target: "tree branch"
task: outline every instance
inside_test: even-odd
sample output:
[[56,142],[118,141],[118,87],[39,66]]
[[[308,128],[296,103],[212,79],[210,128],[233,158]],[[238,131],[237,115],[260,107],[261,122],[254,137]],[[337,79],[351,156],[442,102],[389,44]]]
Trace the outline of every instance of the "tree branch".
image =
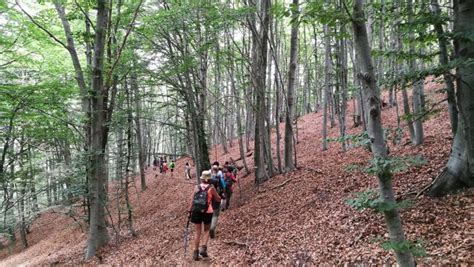
[[24,10],[18,2],[18,0],[16,0],[16,3],[17,5],[21,10],[30,20],[30,21],[43,31],[50,37],[59,44],[66,49],[69,50],[68,46],[56,37],[48,30],[40,24],[28,13]]
[[79,4],[77,1],[78,0],[76,0],[74,1],[76,5],[84,15],[86,19],[89,23],[94,31],[95,31],[95,27],[91,20],[90,19],[88,15],[85,11]]
[[136,9],[132,20],[125,35],[121,45],[118,50],[117,56],[108,74],[108,76],[107,80],[110,81],[112,74],[116,67],[121,57],[122,52],[126,44],[128,37],[130,34],[134,24],[138,15],[139,10],[143,2],[143,0],[140,0],[140,1]]

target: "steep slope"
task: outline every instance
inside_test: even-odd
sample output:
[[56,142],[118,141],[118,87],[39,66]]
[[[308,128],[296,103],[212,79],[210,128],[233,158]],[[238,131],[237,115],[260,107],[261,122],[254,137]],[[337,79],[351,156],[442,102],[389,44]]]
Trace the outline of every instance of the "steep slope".
[[[344,200],[352,196],[353,192],[363,191],[377,186],[376,179],[356,168],[355,164],[366,166],[372,155],[361,147],[351,149],[345,153],[341,151],[340,144],[331,143],[329,151],[321,151],[321,113],[314,113],[301,117],[298,122],[298,170],[275,177],[259,187],[254,186],[254,175],[240,172],[241,189],[236,188],[231,209],[221,213],[217,236],[210,244],[211,264],[216,265],[252,264],[259,265],[275,263],[286,264],[320,263],[341,264],[349,262],[382,263],[395,261],[392,254],[382,249],[379,243],[386,235],[382,216],[370,211],[358,212],[344,204]],[[441,171],[449,153],[451,137],[445,103],[439,106],[442,110],[425,121],[426,145],[415,147],[409,145],[407,136],[403,137],[401,146],[390,145],[391,155],[404,156],[422,155],[428,162],[424,166],[410,168],[394,176],[394,184],[399,200],[411,200],[413,204],[401,212],[408,238],[412,240],[424,240],[428,256],[417,261],[429,264],[463,263],[470,265],[474,246],[471,234],[472,228],[469,211],[473,205],[473,190],[439,199],[433,199],[417,194]],[[151,168],[147,172],[148,190],[133,194],[135,227],[138,237],[130,237],[125,231],[121,233],[120,242],[112,241],[91,264],[101,263],[112,264],[164,264],[183,265],[192,264],[190,253],[184,256],[183,235],[193,184],[183,179],[184,162],[191,160],[183,158],[177,161],[177,172],[173,177],[160,175],[156,178]],[[2,260],[1,265],[71,263],[80,263],[84,250],[86,236],[73,221],[57,214],[46,213],[35,222],[31,230],[32,247]],[[212,159],[222,162],[231,158],[239,158],[238,148],[235,144],[227,155],[222,155],[220,145],[210,150]],[[429,103],[435,103],[444,97],[436,91],[442,87],[431,82],[426,90]],[[383,110],[384,127],[396,127],[396,108]],[[330,137],[338,137],[338,126],[330,130]],[[350,128],[349,133],[353,134],[361,132],[361,128]],[[252,157],[248,157],[249,168],[253,169]],[[350,117],[352,108],[347,112]],[[110,208],[115,210],[113,202]]]

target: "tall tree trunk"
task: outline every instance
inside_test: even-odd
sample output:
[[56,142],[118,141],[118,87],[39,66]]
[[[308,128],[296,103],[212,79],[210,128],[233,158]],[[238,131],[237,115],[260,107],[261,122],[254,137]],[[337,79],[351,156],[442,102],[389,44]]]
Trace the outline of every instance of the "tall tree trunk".
[[[371,146],[375,159],[384,161],[388,159],[388,154],[386,144],[384,138],[381,118],[380,99],[380,92],[376,86],[374,69],[370,52],[371,51],[365,23],[365,17],[363,9],[363,0],[355,0],[353,8],[353,22],[352,20],[356,52],[361,64],[361,68],[360,79],[364,87],[364,95],[366,99],[369,117],[368,125],[370,129],[369,133],[371,141]],[[392,174],[389,166],[385,166],[377,173],[381,200],[388,205],[395,205],[395,199],[392,184]],[[405,241],[401,220],[397,208],[393,208],[384,212],[385,221],[388,228],[390,239],[395,242],[400,243]],[[396,250],[395,253],[398,264],[403,267],[408,266],[415,266],[412,255],[407,251]]]
[[[127,158],[125,168],[125,181],[123,184],[123,189],[127,211],[127,220],[130,234],[134,235],[133,222],[132,209],[131,204],[129,199],[129,195],[130,177],[135,174],[132,171],[130,174],[131,166],[131,160],[133,151],[132,146],[133,132],[132,134],[133,124],[133,114],[131,101],[132,91],[131,93],[125,81],[126,106],[127,112],[127,131],[126,129],[127,137]],[[135,87],[132,80],[132,87]],[[134,181],[131,182],[134,183]]]
[[297,60],[298,36],[298,17],[299,13],[298,4],[298,0],[293,0],[292,3],[296,8],[296,10],[293,10],[292,19],[293,23],[291,27],[290,52],[290,59],[288,77],[287,103],[286,107],[287,107],[285,119],[285,149],[284,153],[285,165],[285,171],[292,171],[295,167],[295,159],[293,158],[294,146],[293,120],[294,114],[293,108],[294,104],[294,91],[296,74]]
[[[435,181],[429,190],[428,195],[433,196],[442,196],[460,189],[474,186],[474,89],[474,64],[460,64],[456,71],[457,100],[459,109],[459,124],[454,138],[450,156],[445,169]],[[465,36],[474,37],[474,7],[474,0],[454,0],[453,10],[455,14],[454,29],[454,33],[462,33],[462,37],[458,37],[455,41],[455,54],[458,60],[465,62],[474,60],[474,42]]]
[[305,46],[304,47],[304,77],[303,98],[302,113],[303,115],[308,114],[311,112],[311,107],[310,103],[311,95],[310,91],[311,85],[311,75],[310,62],[308,54],[307,38],[306,27],[303,27],[303,43],[299,45]]
[[272,44],[274,44],[273,55],[273,60],[275,65],[275,69],[276,69],[274,74],[275,84],[274,88],[275,88],[275,117],[276,143],[276,149],[277,163],[278,173],[282,173],[281,145],[280,121],[280,117],[281,95],[283,83],[278,66],[279,53],[281,45],[279,37],[274,35],[279,33],[278,21],[276,18],[274,21],[275,25],[274,26],[274,33],[270,36],[272,36],[273,40]]
[[260,32],[257,33],[256,21],[255,20],[249,25],[252,30],[252,46],[253,44],[252,55],[253,60],[252,65],[252,83],[255,89],[256,95],[254,104],[255,116],[255,127],[254,150],[254,161],[256,170],[255,183],[259,184],[269,178],[268,168],[273,168],[273,166],[267,167],[265,161],[266,153],[268,156],[268,152],[265,141],[266,141],[265,116],[266,111],[265,94],[266,71],[267,61],[268,31],[269,24],[270,0],[262,0],[260,8],[261,10],[261,23]]
[[[266,175],[268,178],[274,176],[274,170],[272,153],[271,130],[271,125],[269,109],[269,99],[266,95],[267,89],[267,84],[265,80],[266,76],[266,71],[264,70],[261,75],[262,75],[263,105],[263,112],[262,116],[264,117],[263,132],[263,137],[262,141],[264,145],[263,147],[264,151],[264,160],[266,167]],[[272,15],[271,10],[271,0],[268,0],[266,4],[262,5],[263,17],[262,26],[263,28],[262,33],[262,37],[267,36],[261,40],[265,40],[265,44],[266,54],[264,59],[265,67],[268,61],[269,39],[269,35],[270,23]]]
[[[338,60],[339,58],[338,67],[339,71],[338,72],[338,76],[340,87],[340,99],[339,103],[340,107],[338,116],[339,120],[340,134],[342,138],[342,149],[345,153],[346,149],[346,141],[344,140],[346,135],[346,120],[347,98],[347,61],[346,40],[339,40],[338,47]],[[341,28],[341,33],[345,33],[344,24]]]
[[130,77],[130,82],[131,90],[133,90],[134,96],[135,108],[135,112],[136,116],[135,117],[136,133],[137,137],[138,155],[138,159],[140,172],[141,190],[143,191],[147,188],[146,184],[145,173],[145,162],[144,147],[142,131],[142,126],[140,121],[141,111],[141,106],[140,101],[141,103],[139,88],[137,83],[137,79],[136,74],[132,73]]
[[322,135],[322,139],[323,145],[322,149],[323,151],[328,149],[327,132],[328,107],[330,99],[330,85],[331,79],[330,75],[331,65],[331,46],[328,25],[324,25],[325,53],[325,64],[324,68],[325,82],[324,88],[323,111],[323,116]]
[[106,194],[105,165],[104,154],[107,141],[106,118],[106,105],[104,97],[104,88],[103,69],[104,55],[105,39],[108,17],[107,0],[97,0],[97,16],[94,47],[94,55],[92,69],[91,104],[91,153],[89,190],[91,207],[89,229],[85,259],[87,260],[93,257],[96,253],[98,249],[108,242],[109,238],[106,226],[105,206],[106,202]]
[[315,107],[315,113],[319,112],[321,98],[320,95],[320,86],[317,86],[317,85],[319,81],[319,70],[318,49],[318,40],[316,32],[316,27],[317,26],[313,25],[313,31],[314,43],[313,47],[314,65],[314,79],[315,89],[314,87],[315,101],[314,103]]
[[[414,133],[414,138],[412,141],[414,145],[419,145],[423,143],[423,128],[421,116],[422,110],[422,102],[423,94],[422,96],[423,86],[423,80],[419,80],[413,83],[413,93],[412,97],[413,101],[413,118],[409,116],[408,121],[413,121]],[[412,0],[407,0],[408,22],[413,25],[414,19],[414,9]],[[414,31],[410,31],[409,36],[410,41],[409,48],[409,54],[413,57],[415,53],[414,39],[415,39],[413,32]],[[409,72],[412,73],[417,72],[416,59],[409,59]]]
[[[92,172],[90,163],[94,160],[90,157],[93,153],[90,151],[92,142],[92,112],[91,108],[92,100],[88,91],[91,84],[92,80],[89,80],[89,84],[86,84],[86,78],[79,59],[75,45],[72,31],[66,15],[64,7],[59,0],[55,0],[54,3],[56,10],[63,26],[63,29],[66,37],[67,47],[74,69],[78,86],[80,90],[82,111],[85,115],[86,121],[83,126],[84,133],[84,144],[83,148],[86,156],[85,163],[86,178],[85,176],[86,189],[84,193],[84,206],[87,206],[87,214],[90,220],[90,204],[91,202],[89,198],[92,194],[88,191],[91,187],[89,183],[91,179],[90,176]],[[92,47],[91,43],[92,35],[90,31],[90,22],[85,18],[86,34],[86,58],[87,68],[93,69],[92,60]],[[104,22],[106,25],[107,19]]]
[[[404,115],[407,119],[407,125],[409,132],[411,142],[414,143],[415,141],[415,130],[412,121],[412,115],[410,109],[408,94],[406,88],[405,83],[407,82],[403,82],[401,87],[403,103],[403,107]],[[396,51],[400,53],[403,49],[403,45],[402,43],[401,36],[397,34],[396,41]],[[402,20],[400,19],[396,22],[397,32],[401,32],[401,26]],[[401,7],[399,5],[396,9],[396,17],[400,17],[401,16],[401,12],[400,11]]]
[[23,181],[21,181],[20,184],[19,192],[19,196],[20,200],[18,204],[19,206],[20,226],[19,228],[21,241],[23,246],[23,248],[28,248],[27,232],[27,228],[25,214],[25,198],[26,192],[25,187],[26,189],[26,183]]
[[[385,48],[385,19],[385,0],[380,0],[380,7],[381,11],[380,19],[379,40],[379,45],[378,49],[383,52]],[[383,56],[379,56],[377,59],[377,79],[378,81],[382,81],[384,77],[384,65]]]
[[[448,57],[448,48],[447,50],[448,42],[443,27],[439,19],[441,17],[441,13],[439,5],[437,0],[431,0],[431,9],[433,14],[437,19],[434,25],[437,35],[440,52],[439,56],[440,66],[447,66],[449,62]],[[458,110],[456,100],[455,89],[452,75],[449,70],[443,74],[447,90],[448,106],[452,133],[454,137],[457,131],[458,123]]]

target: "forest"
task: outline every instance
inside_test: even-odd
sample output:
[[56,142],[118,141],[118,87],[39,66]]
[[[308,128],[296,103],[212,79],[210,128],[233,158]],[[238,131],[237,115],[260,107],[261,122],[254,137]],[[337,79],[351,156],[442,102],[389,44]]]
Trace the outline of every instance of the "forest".
[[[474,0],[72,0],[0,0],[0,266],[68,264],[189,265],[200,259],[211,265],[365,265],[384,264],[404,266],[452,264],[466,266],[473,264],[472,216],[474,171]],[[192,252],[199,232],[191,209],[201,185],[219,164],[235,179],[221,196],[223,205],[206,204],[213,217],[210,242]]]

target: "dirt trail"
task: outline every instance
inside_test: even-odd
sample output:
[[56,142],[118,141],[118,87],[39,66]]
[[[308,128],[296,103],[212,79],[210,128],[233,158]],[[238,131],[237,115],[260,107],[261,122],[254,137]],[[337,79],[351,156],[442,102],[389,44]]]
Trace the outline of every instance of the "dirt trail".
[[[340,144],[331,143],[329,151],[321,151],[321,113],[314,113],[301,117],[298,122],[298,170],[273,178],[259,187],[254,187],[254,173],[244,176],[244,171],[239,172],[242,194],[237,189],[233,197],[231,209],[221,213],[216,240],[211,240],[209,252],[212,258],[206,265],[245,265],[323,263],[333,264],[394,262],[394,256],[380,247],[380,242],[386,235],[382,216],[371,211],[358,212],[344,204],[344,200],[350,197],[352,193],[377,187],[376,179],[355,168],[355,164],[366,166],[371,154],[362,148],[352,148],[346,153],[341,151]],[[473,189],[457,195],[439,199],[431,199],[424,196],[414,199],[415,195],[439,173],[449,154],[451,138],[446,107],[443,103],[442,110],[425,121],[426,144],[415,148],[408,144],[408,139],[405,135],[400,146],[389,143],[391,155],[404,156],[422,155],[428,163],[420,167],[412,167],[395,175],[394,182],[398,200],[412,200],[414,205],[401,211],[407,237],[412,240],[424,240],[428,256],[417,260],[421,264],[473,264],[471,252],[474,248],[469,210],[473,205]],[[91,263],[120,264],[135,265],[155,264],[192,265],[190,250],[186,256],[183,250],[183,233],[193,185],[184,179],[184,163],[190,159],[178,159],[175,176],[155,175],[151,168],[147,170],[148,190],[139,193],[140,202],[133,196],[135,227],[139,236],[133,238],[122,232],[121,243],[111,241]],[[63,215],[49,212],[44,214],[33,224],[29,238],[32,247],[8,257],[6,249],[2,251],[2,266],[22,264],[31,265],[65,263],[80,264],[84,252],[86,236],[74,222]],[[230,158],[240,158],[236,141],[229,154],[223,155],[220,145],[210,150],[212,160],[223,162]],[[426,89],[428,103],[435,103],[444,96],[436,92],[441,86],[431,82]],[[392,128],[396,126],[395,107],[383,111],[383,127]],[[330,130],[330,137],[338,137],[338,126]],[[361,129],[348,127],[350,134],[359,133]],[[250,156],[246,161],[253,170],[253,160]],[[353,108],[349,104],[348,118]]]

